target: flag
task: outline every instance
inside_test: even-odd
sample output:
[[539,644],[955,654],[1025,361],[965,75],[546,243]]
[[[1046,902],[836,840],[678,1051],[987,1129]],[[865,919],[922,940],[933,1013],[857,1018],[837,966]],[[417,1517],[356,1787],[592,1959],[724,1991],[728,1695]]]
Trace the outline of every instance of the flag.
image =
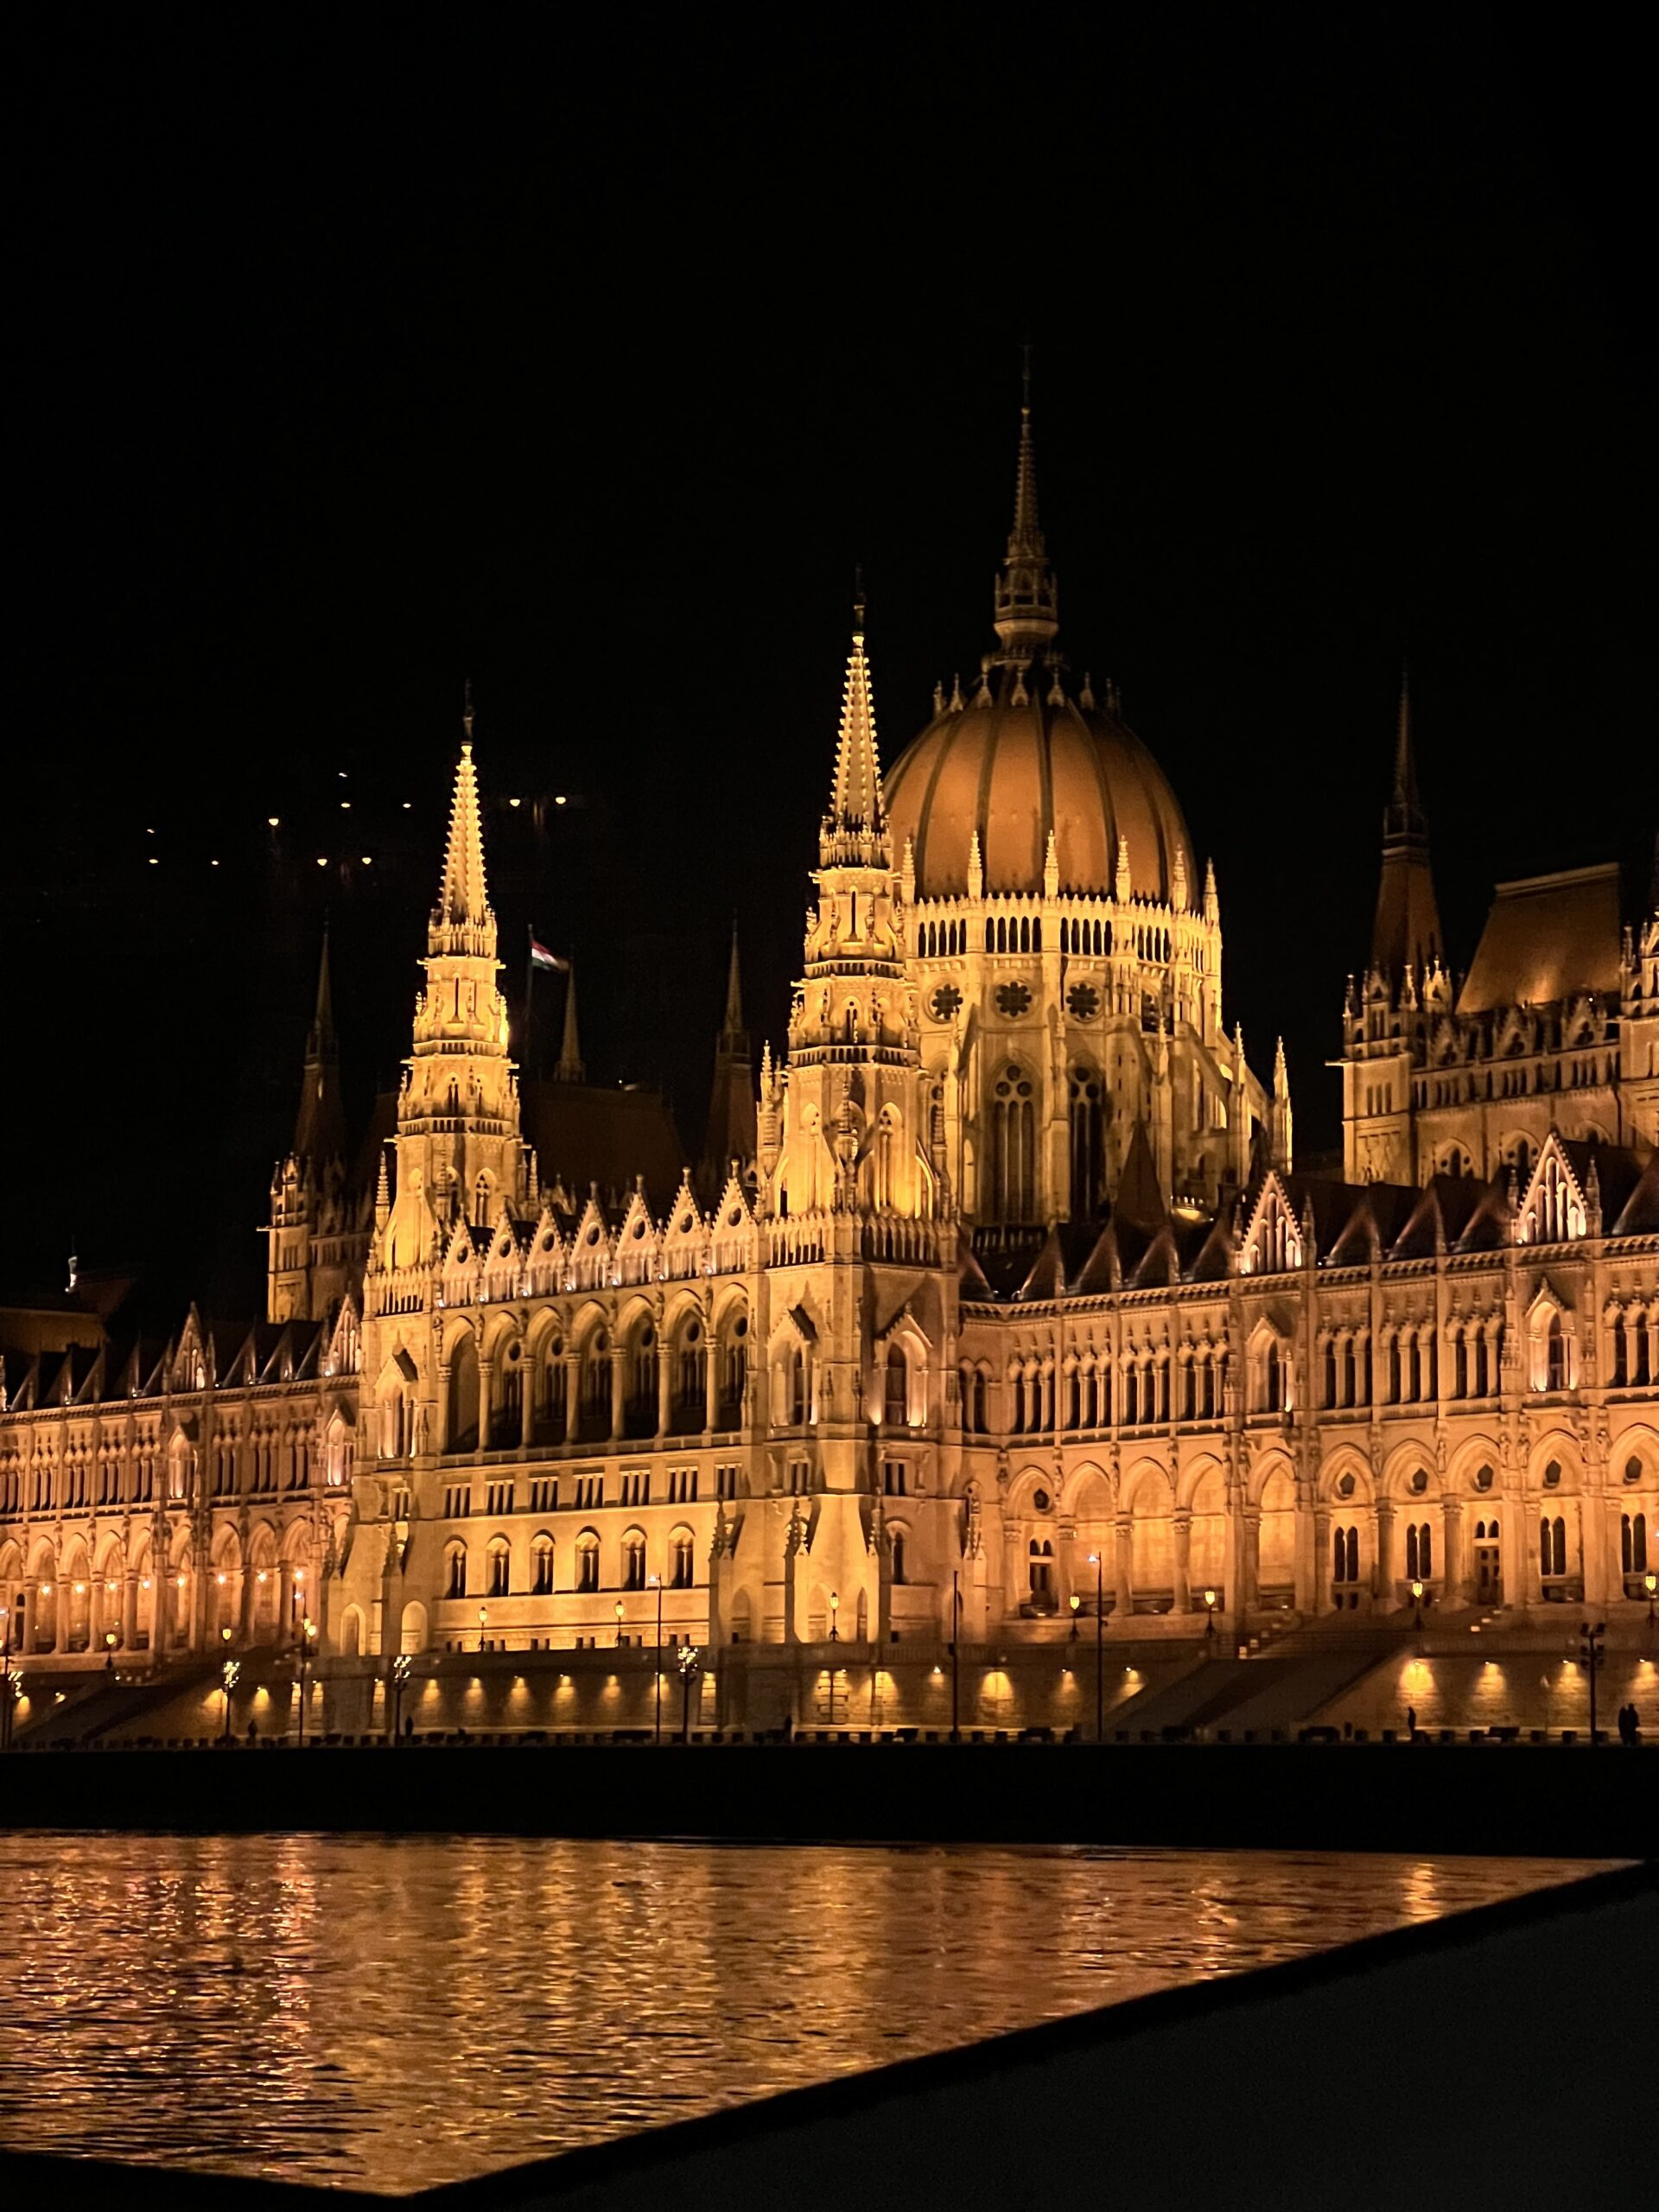
[[532,929],[530,933],[530,961],[531,969],[552,972],[569,973],[570,963],[545,947],[537,940]]

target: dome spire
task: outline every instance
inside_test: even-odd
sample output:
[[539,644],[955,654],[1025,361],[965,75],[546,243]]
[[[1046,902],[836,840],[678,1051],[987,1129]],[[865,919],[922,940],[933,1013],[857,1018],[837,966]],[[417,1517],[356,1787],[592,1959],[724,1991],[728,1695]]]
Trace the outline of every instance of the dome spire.
[[1047,563],[1045,543],[1039,521],[1031,407],[1031,348],[1023,348],[1022,395],[1017,454],[1014,509],[1004,567],[996,582],[994,597],[994,626],[1000,640],[1023,658],[1039,645],[1052,640],[1058,630],[1057,585]]

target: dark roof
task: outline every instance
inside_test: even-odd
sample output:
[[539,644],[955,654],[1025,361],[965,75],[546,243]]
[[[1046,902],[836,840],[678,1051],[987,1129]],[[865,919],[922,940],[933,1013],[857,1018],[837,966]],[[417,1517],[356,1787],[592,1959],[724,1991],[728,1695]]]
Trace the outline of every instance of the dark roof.
[[1608,864],[1499,884],[1476,952],[1458,1000],[1459,1014],[1478,1014],[1512,1005],[1542,1005],[1570,999],[1582,993],[1611,993],[1620,989],[1621,899],[1618,866]]

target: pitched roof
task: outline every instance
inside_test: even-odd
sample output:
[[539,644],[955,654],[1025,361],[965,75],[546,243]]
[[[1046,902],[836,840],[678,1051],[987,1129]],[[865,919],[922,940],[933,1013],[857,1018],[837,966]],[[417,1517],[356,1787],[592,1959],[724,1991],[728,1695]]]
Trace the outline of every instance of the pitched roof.
[[1614,993],[1620,986],[1621,912],[1619,874],[1617,863],[1607,864],[1499,884],[1472,962],[1459,995],[1457,1011],[1466,1015],[1513,1005],[1541,1005],[1567,1000],[1580,993]]

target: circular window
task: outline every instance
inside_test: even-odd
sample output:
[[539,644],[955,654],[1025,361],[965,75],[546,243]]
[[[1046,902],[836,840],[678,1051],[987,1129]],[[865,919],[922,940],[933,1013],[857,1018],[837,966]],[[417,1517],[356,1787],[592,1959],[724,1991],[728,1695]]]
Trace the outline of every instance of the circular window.
[[1632,1456],[1626,1464],[1624,1472],[1624,1480],[1628,1484],[1635,1484],[1640,1482],[1643,1471],[1642,1464],[1638,1458]]
[[1553,1489],[1559,1486],[1561,1478],[1561,1471],[1559,1462],[1553,1460],[1547,1465],[1542,1476],[1543,1486]]
[[748,1332],[748,1322],[746,1317],[738,1319],[733,1328],[733,1335],[739,1338],[745,1338]]
[[1495,1478],[1493,1469],[1489,1465],[1483,1465],[1478,1470],[1474,1478],[1474,1485],[1478,1491],[1487,1492],[1492,1488]]
[[1355,1492],[1357,1480],[1351,1472],[1343,1474],[1337,1485],[1337,1491],[1339,1497],[1345,1499],[1351,1498]]
[[700,1341],[701,1336],[700,1325],[694,1321],[687,1328],[685,1333],[685,1341],[689,1344],[695,1344]]
[[643,1218],[635,1221],[632,1234],[636,1240],[645,1236],[645,1225]]
[[681,1217],[678,1226],[679,1234],[685,1235],[690,1232],[692,1226],[692,1216],[688,1213]]
[[1098,1014],[1101,1003],[1100,994],[1090,985],[1080,983],[1073,986],[1068,993],[1066,1002],[1068,1009],[1073,1017],[1080,1020],[1090,1020]]
[[1045,1490],[1039,1488],[1033,1493],[1033,1508],[1039,1512],[1046,1512],[1049,1510],[1052,1503],[1050,1494]]
[[1029,1098],[1031,1095],[1031,1084],[1016,1068],[1010,1066],[1004,1071],[995,1087],[996,1095],[1000,1099],[1018,1098]]
[[998,1011],[1007,1018],[1017,1018],[1027,1013],[1032,1002],[1032,994],[1028,986],[1020,982],[1012,982],[999,986],[995,993],[995,1002]]
[[957,988],[951,984],[944,984],[934,992],[930,1001],[931,1009],[935,1018],[942,1021],[951,1020],[963,1005],[963,995]]
[[648,1349],[655,1343],[654,1329],[648,1324],[642,1328],[639,1338],[639,1343],[642,1348]]
[[506,1357],[509,1363],[515,1363],[520,1359],[520,1348],[518,1344],[513,1344],[508,1348]]
[[544,1251],[549,1251],[552,1249],[556,1241],[553,1233],[550,1231],[544,1235],[541,1241],[541,1249]]
[[1411,1476],[1410,1487],[1414,1494],[1421,1496],[1428,1488],[1428,1476],[1426,1470],[1419,1468]]
[[595,1224],[591,1226],[587,1235],[586,1243],[590,1246],[598,1243],[600,1234],[599,1227]]

